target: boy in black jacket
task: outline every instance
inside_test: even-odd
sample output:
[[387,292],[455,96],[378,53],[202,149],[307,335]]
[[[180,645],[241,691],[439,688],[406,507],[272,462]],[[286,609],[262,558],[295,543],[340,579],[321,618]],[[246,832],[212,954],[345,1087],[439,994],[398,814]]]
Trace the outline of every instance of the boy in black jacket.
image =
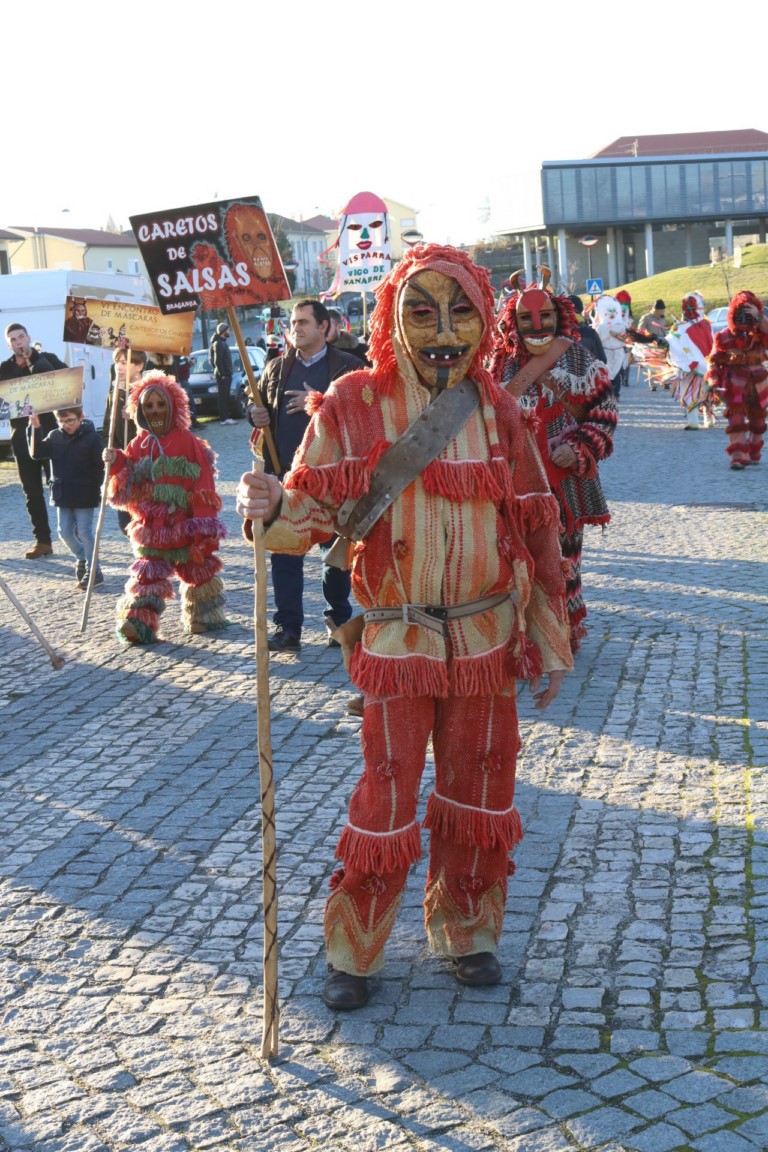
[[[101,439],[92,422],[83,418],[82,407],[70,407],[54,412],[58,427],[42,438],[39,417],[30,415],[27,433],[30,455],[33,460],[50,460],[52,468],[51,503],[57,508],[59,537],[76,559],[76,586],[82,590],[87,588],[94,547],[93,512],[100,503],[104,471]],[[94,584],[103,583],[103,574],[97,568]]]

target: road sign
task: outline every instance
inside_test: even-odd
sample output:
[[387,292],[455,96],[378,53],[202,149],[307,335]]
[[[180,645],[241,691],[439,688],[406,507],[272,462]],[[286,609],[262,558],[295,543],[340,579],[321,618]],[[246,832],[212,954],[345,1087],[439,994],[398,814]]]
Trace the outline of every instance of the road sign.
[[603,281],[601,278],[587,279],[587,286],[586,290],[589,295],[593,297],[599,296],[603,294]]

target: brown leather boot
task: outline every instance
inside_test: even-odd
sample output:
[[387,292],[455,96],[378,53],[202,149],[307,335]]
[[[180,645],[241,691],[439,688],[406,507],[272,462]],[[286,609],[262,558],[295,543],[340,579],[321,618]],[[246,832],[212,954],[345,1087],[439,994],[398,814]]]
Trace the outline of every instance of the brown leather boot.
[[37,542],[34,547],[25,553],[25,559],[36,559],[53,554],[53,549],[51,543]]
[[326,1005],[335,1010],[354,1010],[362,1007],[368,1002],[369,996],[368,981],[366,977],[350,974],[334,969],[329,964],[329,975],[323,987],[322,997]]
[[456,979],[462,984],[470,986],[486,986],[498,983],[501,979],[502,974],[500,966],[494,954],[489,952],[479,952],[479,953],[453,958]]

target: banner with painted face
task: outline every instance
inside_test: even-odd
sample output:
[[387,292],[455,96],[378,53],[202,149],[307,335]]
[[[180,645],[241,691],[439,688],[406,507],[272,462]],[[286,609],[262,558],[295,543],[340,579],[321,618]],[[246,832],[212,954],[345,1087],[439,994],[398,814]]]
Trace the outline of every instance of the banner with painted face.
[[130,217],[131,224],[153,285],[160,309],[164,313],[221,309],[290,299],[291,293],[268,220],[258,196],[243,198],[157,212]]
[[0,398],[9,405],[11,420],[28,416],[33,412],[37,414],[69,407],[81,406],[83,401],[84,365],[62,369],[51,372],[34,373],[0,382]]
[[191,352],[194,315],[192,311],[165,316],[160,308],[129,302],[67,296],[63,337],[65,341],[96,346],[109,349],[133,347],[148,352],[185,356]]
[[328,251],[338,247],[338,263],[334,280],[326,295],[332,296],[344,291],[364,292],[374,290],[391,269],[390,237],[388,211],[384,201],[371,192],[360,192],[353,197],[339,215],[339,231],[337,239]]

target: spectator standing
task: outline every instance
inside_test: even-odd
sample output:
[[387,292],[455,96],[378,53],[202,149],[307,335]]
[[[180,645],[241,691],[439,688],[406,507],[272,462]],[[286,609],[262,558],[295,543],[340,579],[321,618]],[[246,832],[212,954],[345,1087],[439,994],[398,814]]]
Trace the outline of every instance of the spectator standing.
[[230,404],[231,382],[233,374],[233,367],[232,358],[228,343],[231,331],[230,326],[223,322],[218,324],[210,346],[210,359],[218,390],[218,402],[219,422],[223,425],[231,425],[236,422],[230,417]]
[[643,315],[638,324],[639,329],[648,333],[656,339],[664,340],[670,327],[666,324],[665,305],[663,299],[656,299],[653,310]]
[[[330,326],[328,311],[319,301],[304,298],[294,306],[290,320],[291,344],[289,351],[267,365],[258,385],[265,408],[249,405],[248,419],[255,428],[271,426],[281,465],[280,478],[287,472],[309,424],[308,405],[313,393],[325,393],[333,381],[350,372],[362,368],[360,360],[328,344],[327,337]],[[275,652],[299,650],[304,617],[303,604],[304,556],[271,553],[271,571],[276,611],[274,615],[275,631],[269,642],[269,650]],[[324,616],[329,633],[350,619],[350,571],[323,564],[322,589],[326,604]],[[324,558],[336,538],[332,536],[319,545]],[[267,461],[268,470],[273,471],[272,463]]]
[[[50,481],[50,466],[47,460],[37,461],[30,457],[26,434],[27,414],[11,419],[11,443],[30,521],[36,542],[34,547],[25,553],[26,559],[35,559],[52,554],[51,534],[43,486]],[[13,354],[0,365],[0,380],[8,380],[34,374],[59,370],[67,367],[54,353],[45,353],[32,346],[27,329],[19,323],[10,323],[5,330],[6,341]],[[57,426],[52,413],[43,413],[39,419],[44,435],[52,432]]]
[[[130,374],[127,380],[127,351],[119,348],[113,352],[113,365],[117,380],[117,412],[115,430],[114,446],[124,450],[127,445],[137,434],[136,424],[126,410],[126,397],[133,385],[139,381],[147,363],[147,353],[131,348],[131,357]],[[101,433],[102,448],[108,447],[111,422],[113,392],[111,388],[107,398]],[[122,509],[117,509],[118,520],[122,533],[126,535],[131,519],[130,513]]]
[[346,352],[356,357],[366,367],[372,366],[367,356],[368,346],[349,330],[340,311],[331,307],[328,311],[330,319],[330,324],[327,342],[338,350]]
[[578,324],[578,334],[583,345],[596,358],[606,365],[607,359],[598,332],[584,319],[584,306],[580,296],[571,293],[568,298],[574,307]]
[[[29,416],[27,432],[30,459],[37,461],[50,461],[52,468],[51,502],[57,509],[59,538],[76,558],[76,584],[82,591],[87,588],[94,548],[93,516],[95,508],[99,506],[104,473],[101,438],[92,422],[84,418],[82,407],[67,407],[54,412],[57,427],[43,437],[40,418],[35,415]],[[103,575],[97,566],[94,584],[103,584]]]

